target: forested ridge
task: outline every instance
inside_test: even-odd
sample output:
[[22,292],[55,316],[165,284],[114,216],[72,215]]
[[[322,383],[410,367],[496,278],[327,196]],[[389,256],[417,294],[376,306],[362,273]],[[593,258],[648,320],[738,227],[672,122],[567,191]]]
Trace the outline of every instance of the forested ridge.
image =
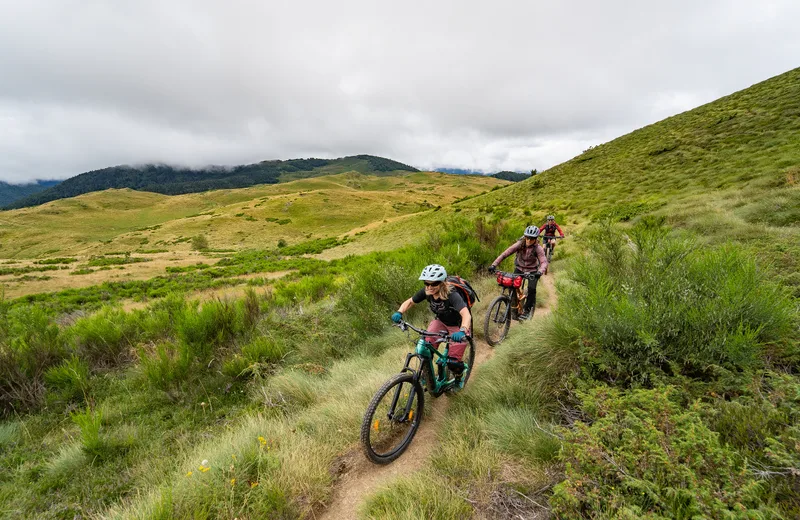
[[358,155],[337,159],[316,159],[270,160],[252,164],[229,167],[213,166],[197,169],[184,168],[162,164],[151,164],[140,166],[116,166],[83,173],[40,192],[31,194],[6,205],[3,209],[14,209],[33,206],[60,199],[100,190],[127,188],[170,195],[192,193],[218,189],[242,188],[260,184],[273,184],[289,179],[339,173],[352,170],[367,173],[379,174],[394,171],[419,171],[414,167],[385,158],[368,155]]

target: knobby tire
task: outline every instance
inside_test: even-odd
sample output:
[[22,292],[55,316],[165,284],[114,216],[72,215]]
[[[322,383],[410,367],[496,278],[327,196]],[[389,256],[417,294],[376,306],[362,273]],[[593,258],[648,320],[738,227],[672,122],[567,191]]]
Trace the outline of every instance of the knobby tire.
[[[386,382],[376,393],[369,404],[362,423],[361,432],[361,439],[362,447],[367,457],[376,464],[386,464],[398,458],[409,446],[419,427],[424,407],[424,396],[423,389],[418,382],[413,383],[413,373],[405,372],[396,375]],[[404,431],[398,431],[393,434],[402,437],[397,442],[385,449],[378,444],[383,432],[379,431],[384,425],[389,427],[388,438],[391,443],[392,429],[396,426],[398,430],[408,428]],[[410,405],[411,416],[409,421],[406,415],[401,421],[397,421],[384,415],[384,405],[394,413]],[[397,404],[392,408],[391,403],[396,392],[400,392]],[[407,397],[403,397],[404,386],[409,390]]]
[[[505,295],[500,295],[493,300],[490,305],[484,320],[484,337],[489,345],[494,346],[503,341],[509,331],[511,319],[511,302],[509,297]],[[495,337],[490,330],[493,325],[498,327],[499,337]]]

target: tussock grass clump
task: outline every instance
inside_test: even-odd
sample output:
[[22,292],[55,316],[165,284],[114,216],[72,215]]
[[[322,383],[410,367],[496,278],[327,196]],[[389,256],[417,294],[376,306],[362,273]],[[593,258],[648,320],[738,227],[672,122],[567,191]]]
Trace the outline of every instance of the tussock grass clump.
[[10,446],[18,441],[20,437],[21,430],[18,422],[12,421],[0,423],[0,449]]
[[619,383],[651,383],[665,375],[682,374],[711,378],[709,367],[718,366],[735,370],[760,366],[766,346],[779,353],[788,354],[792,347],[786,339],[793,333],[794,308],[785,291],[767,279],[751,257],[733,245],[707,250],[697,249],[692,242],[670,236],[658,222],[644,220],[626,235],[612,227],[599,228],[589,240],[591,255],[575,261],[569,274],[571,282],[564,285],[552,337],[560,346],[576,350],[591,377]]
[[54,392],[56,399],[65,401],[80,400],[87,397],[89,390],[89,384],[90,372],[88,364],[77,356],[73,355],[58,365],[50,368],[45,372],[44,377],[45,382],[48,388]]
[[371,519],[395,519],[424,518],[434,520],[449,520],[455,518],[469,518],[473,511],[471,505],[451,486],[445,485],[437,478],[427,475],[423,477],[401,479],[389,488],[369,497],[365,503],[362,512],[365,517]]

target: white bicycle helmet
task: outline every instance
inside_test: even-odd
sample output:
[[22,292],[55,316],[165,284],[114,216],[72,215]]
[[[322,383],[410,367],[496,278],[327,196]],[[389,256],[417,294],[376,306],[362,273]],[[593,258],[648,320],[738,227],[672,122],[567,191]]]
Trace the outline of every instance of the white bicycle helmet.
[[446,280],[447,276],[446,271],[444,267],[438,264],[432,264],[427,266],[423,269],[421,274],[419,280],[425,281],[436,282],[441,282]]
[[533,225],[531,225],[526,228],[524,232],[524,237],[529,238],[537,238],[540,234],[540,230],[537,226]]
[[546,219],[548,221],[555,221],[555,217],[552,215],[548,215]]

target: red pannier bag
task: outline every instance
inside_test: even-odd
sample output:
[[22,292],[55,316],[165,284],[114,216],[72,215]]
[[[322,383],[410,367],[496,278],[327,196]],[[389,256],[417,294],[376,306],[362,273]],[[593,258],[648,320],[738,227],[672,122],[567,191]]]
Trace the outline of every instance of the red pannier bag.
[[499,272],[497,275],[497,282],[500,286],[507,287],[512,288],[510,287],[518,288],[522,286],[523,277],[520,275],[511,274]]

